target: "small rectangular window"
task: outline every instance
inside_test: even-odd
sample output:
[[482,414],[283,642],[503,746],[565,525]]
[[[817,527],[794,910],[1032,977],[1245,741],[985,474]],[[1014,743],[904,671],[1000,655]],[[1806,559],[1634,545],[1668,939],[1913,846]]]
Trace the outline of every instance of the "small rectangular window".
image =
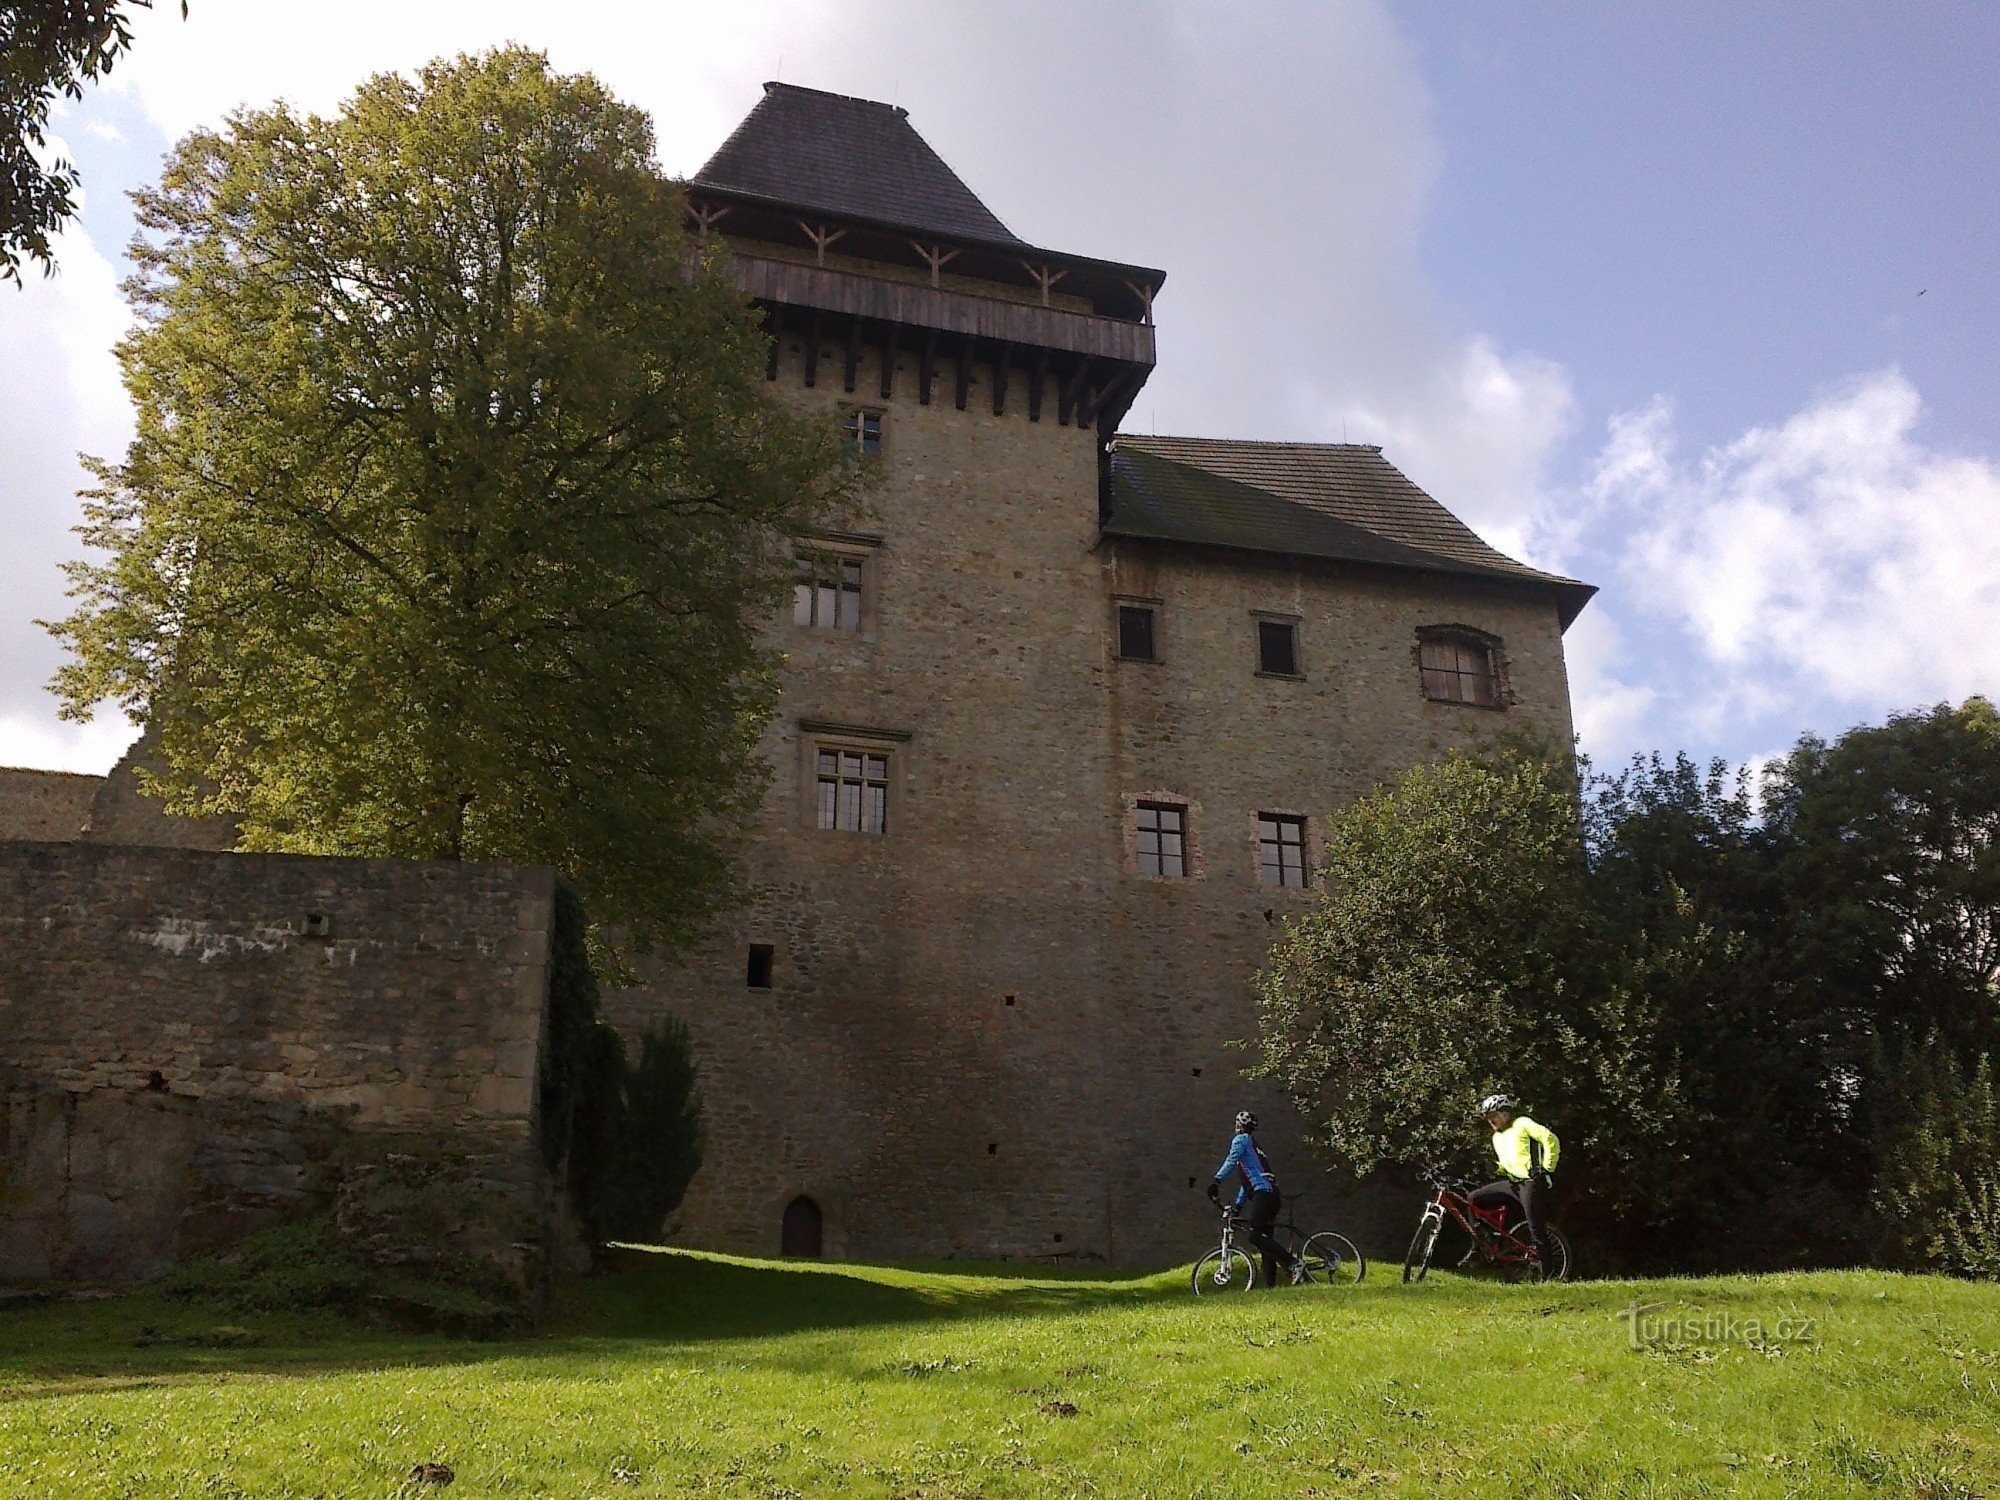
[[1150,606],[1120,604],[1118,608],[1118,654],[1123,659],[1143,661],[1156,661],[1155,610]]
[[880,453],[882,445],[883,412],[864,409],[851,409],[844,414],[843,427],[846,445],[851,451],[863,456],[873,456]]
[[1308,884],[1305,856],[1305,820],[1301,817],[1271,814],[1258,814],[1259,853],[1259,880],[1264,884],[1281,887],[1302,888]]
[[805,627],[859,633],[861,626],[865,566],[860,558],[829,552],[800,552],[795,562],[795,624]]
[[748,949],[747,987],[754,989],[772,989],[774,961],[774,947],[766,944],[752,944]]
[[1141,875],[1178,878],[1187,874],[1186,842],[1186,809],[1181,806],[1151,802],[1139,802],[1136,809],[1136,852]]
[[1268,675],[1297,676],[1296,625],[1287,621],[1257,620],[1259,671]]
[[886,832],[886,811],[888,792],[888,755],[830,747],[817,752],[817,826],[823,830],[881,835]]
[[1440,635],[1420,639],[1419,658],[1423,695],[1433,700],[1496,708],[1503,706],[1493,646],[1468,636]]

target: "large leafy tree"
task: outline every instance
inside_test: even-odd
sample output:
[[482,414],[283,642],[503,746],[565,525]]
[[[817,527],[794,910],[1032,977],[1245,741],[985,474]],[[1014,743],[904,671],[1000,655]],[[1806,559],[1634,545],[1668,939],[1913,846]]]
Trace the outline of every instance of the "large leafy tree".
[[1577,1176],[1595,1183],[1600,1201],[1627,1205],[1645,1191],[1626,1169],[1666,1116],[1658,1107],[1672,1090],[1654,1043],[1658,1025],[1644,998],[1605,983],[1607,959],[1588,907],[1575,782],[1566,763],[1511,754],[1494,760],[1460,756],[1414,768],[1328,820],[1319,900],[1311,913],[1288,927],[1259,978],[1261,1072],[1283,1083],[1319,1145],[1360,1174],[1398,1163],[1474,1170],[1491,1163],[1473,1109],[1482,1092],[1502,1086],[1561,1126]]
[[131,12],[151,8],[154,0],[0,0],[0,280],[19,280],[24,261],[38,262],[46,272],[54,269],[52,238],[75,213],[80,174],[68,160],[44,161],[50,110],[59,97],[81,98],[85,84],[103,77],[132,43]]
[[101,464],[84,536],[104,557],[72,567],[78,609],[56,628],[73,649],[57,685],[73,717],[112,697],[155,731],[169,811],[236,816],[246,849],[548,862],[576,880],[596,917],[647,945],[684,938],[727,889],[727,831],[753,809],[762,787],[755,747],[773,699],[773,659],[759,635],[785,584],[787,539],[843,505],[853,479],[831,427],[786,414],[763,381],[764,335],[718,259],[689,246],[678,189],[654,165],[649,122],[589,77],[555,75],[540,54],[513,48],[371,79],[333,118],[259,109],[180,143],[157,190],[140,194],[131,293],[141,320],[120,351],[139,425],[123,461]]

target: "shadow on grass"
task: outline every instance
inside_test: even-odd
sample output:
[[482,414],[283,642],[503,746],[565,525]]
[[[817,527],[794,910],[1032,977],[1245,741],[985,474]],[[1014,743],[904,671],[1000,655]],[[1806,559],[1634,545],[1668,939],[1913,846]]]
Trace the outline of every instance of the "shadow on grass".
[[954,1263],[918,1267],[877,1267],[753,1260],[655,1248],[627,1247],[610,1252],[603,1272],[563,1287],[543,1324],[521,1337],[476,1341],[388,1331],[337,1316],[240,1313],[200,1300],[174,1302],[146,1291],[93,1303],[48,1305],[0,1313],[0,1401],[198,1379],[471,1364],[548,1357],[608,1342],[669,1346],[818,1330],[1072,1312],[1122,1303],[1135,1305],[1184,1292],[1183,1273],[1129,1274]]

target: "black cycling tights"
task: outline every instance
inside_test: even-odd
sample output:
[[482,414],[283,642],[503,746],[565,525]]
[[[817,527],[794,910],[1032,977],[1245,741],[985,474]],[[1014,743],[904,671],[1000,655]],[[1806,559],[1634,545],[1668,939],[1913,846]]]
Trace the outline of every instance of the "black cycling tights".
[[1532,1244],[1546,1259],[1548,1252],[1544,1215],[1545,1195],[1533,1180],[1502,1179],[1482,1186],[1468,1195],[1471,1202],[1480,1207],[1488,1209],[1508,1203],[1516,1204],[1524,1215]]
[[1264,1277],[1267,1287],[1280,1285],[1280,1266],[1289,1270],[1291,1257],[1271,1234],[1280,1206],[1280,1195],[1274,1188],[1252,1192],[1245,1216],[1247,1237],[1263,1254]]

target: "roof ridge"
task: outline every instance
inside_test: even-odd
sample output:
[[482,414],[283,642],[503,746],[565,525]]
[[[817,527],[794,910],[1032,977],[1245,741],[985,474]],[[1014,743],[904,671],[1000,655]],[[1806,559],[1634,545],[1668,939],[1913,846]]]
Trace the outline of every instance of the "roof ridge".
[[1237,438],[1166,434],[1119,434],[1119,440],[1129,437],[1137,441],[1156,439],[1178,442],[1231,445],[1231,446],[1366,452],[1379,453],[1383,451],[1382,445],[1369,443]]
[[766,80],[761,87],[767,95],[778,90],[839,100],[890,111],[906,119],[909,113],[906,107],[878,100],[776,80]]

